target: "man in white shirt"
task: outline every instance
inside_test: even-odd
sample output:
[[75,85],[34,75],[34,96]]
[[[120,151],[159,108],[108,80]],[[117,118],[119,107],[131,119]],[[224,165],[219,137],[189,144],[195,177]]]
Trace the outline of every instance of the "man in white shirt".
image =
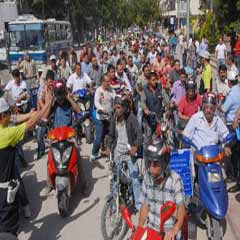
[[81,65],[80,63],[76,63],[75,66],[75,72],[71,75],[67,81],[67,87],[73,92],[77,91],[77,90],[89,87],[91,87],[92,83],[92,81],[86,73],[82,73],[81,69]]
[[217,59],[218,65],[218,69],[220,65],[225,64],[225,59],[227,55],[227,50],[222,38],[220,38],[219,43],[216,47],[215,50],[215,55]]
[[28,97],[28,95],[26,83],[25,81],[21,81],[20,77],[20,73],[18,69],[14,69],[12,73],[13,79],[14,80],[9,81],[5,88],[5,91],[10,93],[11,96],[14,103],[21,103],[22,100],[26,100]]

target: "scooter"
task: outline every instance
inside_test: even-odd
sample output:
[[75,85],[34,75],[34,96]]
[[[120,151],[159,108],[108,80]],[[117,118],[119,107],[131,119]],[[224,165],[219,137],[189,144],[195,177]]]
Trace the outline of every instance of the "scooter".
[[173,215],[176,209],[176,205],[174,202],[168,201],[161,206],[159,213],[160,215],[160,225],[159,232],[155,230],[148,227],[144,228],[145,227],[135,227],[131,219],[131,217],[130,213],[127,208],[123,205],[120,206],[122,219],[123,218],[124,219],[128,226],[132,231],[132,234],[129,240],[163,240],[164,238],[164,225],[167,220]]
[[80,144],[81,136],[84,135],[86,139],[86,142],[89,144],[93,143],[94,137],[94,125],[91,116],[92,109],[91,104],[91,94],[88,90],[84,88],[85,89],[80,89],[73,93],[73,97],[76,102],[79,106],[81,110],[81,112],[77,114],[76,115],[76,121],[74,125],[76,126],[77,132],[77,140],[78,144]]
[[51,142],[50,149],[48,153],[48,175],[49,181],[54,189],[55,189],[57,194],[58,208],[59,212],[62,217],[66,216],[69,210],[70,197],[74,190],[76,189],[78,178],[77,150],[74,142],[74,138],[76,134],[75,130],[67,126],[63,126],[54,129],[48,132],[48,138]]
[[207,229],[207,234],[209,239],[214,240],[219,240],[223,239],[223,229],[222,222],[224,219],[227,212],[228,206],[228,195],[223,177],[220,161],[224,158],[223,146],[229,143],[234,139],[235,135],[230,133],[226,137],[222,142],[222,145],[215,145],[205,146],[199,149],[197,147],[190,139],[185,136],[182,137],[182,141],[187,145],[192,146],[195,150],[195,164],[197,171],[196,185],[194,197],[196,197],[197,200],[195,204],[195,216],[197,216],[197,220],[205,225]]

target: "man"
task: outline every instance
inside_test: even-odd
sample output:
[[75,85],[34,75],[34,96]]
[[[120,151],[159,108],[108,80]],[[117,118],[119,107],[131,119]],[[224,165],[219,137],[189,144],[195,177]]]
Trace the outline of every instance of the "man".
[[[107,131],[109,125],[109,121],[112,115],[113,115],[114,105],[115,92],[111,87],[111,80],[109,76],[109,74],[105,74],[101,79],[101,86],[99,86],[96,90],[94,98],[94,104],[96,109],[97,115],[96,113],[96,118],[94,118],[94,122],[96,131],[95,138],[93,145],[92,152],[91,161],[93,161],[97,160],[101,144]],[[113,69],[109,69],[110,72]]]
[[156,60],[155,58],[153,65],[153,70],[157,72],[158,74],[161,69],[162,71],[163,66],[162,63],[161,54],[158,52],[156,56]]
[[101,45],[98,43],[96,43],[96,45],[93,51],[93,55],[94,54],[96,58],[98,63],[100,63],[101,53]]
[[176,215],[171,217],[164,225],[164,229],[165,235],[164,240],[182,239],[181,229],[183,223],[186,210],[185,211],[184,196],[183,184],[179,175],[173,171],[170,171],[168,166],[170,161],[170,147],[162,140],[154,141],[146,146],[145,154],[146,158],[148,174],[145,174],[142,186],[141,200],[142,206],[139,213],[138,223],[136,233],[142,232],[142,236],[144,231],[141,230],[147,222],[147,227],[151,228],[159,233],[160,221],[160,208],[166,201],[170,201],[176,203]]
[[227,66],[229,71],[232,71],[238,74],[239,74],[239,71],[235,63],[235,60],[233,55],[228,55],[227,60]]
[[117,63],[119,59],[118,52],[117,53],[117,48],[115,47],[113,47],[112,52],[111,59],[110,57],[110,62],[112,65],[116,67]]
[[101,66],[99,66],[97,58],[95,55],[93,55],[92,60],[92,67],[87,74],[88,74],[88,75],[92,81],[93,85],[99,86],[100,84],[100,82],[102,74],[102,70]]
[[208,51],[201,51],[201,53],[199,55],[202,59],[203,70],[202,71],[200,87],[199,92],[202,96],[205,92],[210,92],[212,88],[212,69],[210,63],[210,55]]
[[27,90],[27,87],[26,82],[21,80],[20,77],[20,73],[18,69],[14,69],[12,73],[13,79],[14,80],[9,81],[5,88],[5,92],[6,91],[10,93],[13,100],[17,105],[21,104],[21,102],[28,99],[29,97]]
[[18,62],[18,69],[23,71],[23,75],[27,85],[28,89],[36,87],[37,83],[37,71],[36,64],[33,62],[32,62],[28,52],[25,52],[24,57],[24,61],[22,61]]
[[178,108],[178,118],[179,116],[178,124],[178,128],[181,132],[184,129],[187,123],[192,116],[199,111],[202,104],[202,99],[200,95],[196,93],[197,84],[192,80],[187,80],[186,85],[185,83],[186,95],[183,97],[182,97],[179,103]]
[[153,64],[156,58],[157,52],[157,50],[156,52],[154,46],[151,46],[150,51],[147,56],[148,61],[149,59],[150,64]]
[[48,70],[52,70],[54,72],[56,79],[58,76],[58,68],[56,62],[57,60],[55,55],[51,55],[49,59],[49,65],[45,67],[41,75],[40,80],[40,86],[44,86],[45,81],[46,79],[46,75],[48,71]]
[[138,69],[137,67],[133,62],[133,57],[129,55],[128,58],[128,63],[126,67],[128,70],[132,78],[133,76],[135,79],[138,73]]
[[151,72],[148,77],[148,83],[143,89],[143,91],[141,97],[141,106],[143,110],[143,116],[144,136],[144,144],[149,144],[150,141],[155,130],[155,121],[152,121],[153,115],[153,114],[156,115],[157,119],[160,120],[162,116],[162,88],[160,83],[158,80],[157,75],[155,72]]
[[19,218],[18,213],[19,209],[17,196],[11,202],[7,198],[8,186],[12,181],[16,188],[19,183],[16,182],[18,178],[16,170],[15,161],[15,155],[16,151],[15,146],[19,141],[23,140],[25,133],[34,127],[41,118],[46,110],[47,112],[51,105],[52,98],[51,94],[47,94],[47,102],[43,109],[35,114],[27,121],[17,126],[9,127],[11,113],[9,109],[9,106],[6,101],[2,97],[0,100],[0,136],[1,134],[0,143],[0,232],[9,232],[17,236],[18,224],[18,220]]
[[174,61],[174,68],[171,72],[169,76],[170,83],[173,85],[174,83],[175,82],[179,80],[180,65],[180,61],[177,59],[175,60]]
[[59,67],[59,75],[58,77],[65,80],[66,82],[72,73],[71,67],[67,64],[66,65],[66,61],[65,57],[61,57]]
[[139,210],[141,206],[140,199],[140,185],[137,162],[135,161],[137,160],[136,156],[138,148],[142,146],[142,133],[135,116],[131,111],[129,107],[130,104],[128,100],[124,99],[124,97],[120,96],[116,96],[115,101],[115,116],[111,119],[110,124],[109,136],[108,149],[108,153],[111,151],[113,154],[113,159],[116,164],[118,164],[123,161],[127,161],[130,176],[132,180],[133,189],[135,205],[136,209]]
[[[53,84],[55,77],[54,72],[50,70],[48,70],[46,77],[46,82],[44,85],[44,89],[42,89],[39,91],[38,100],[38,108],[39,110],[43,108],[46,102],[46,96],[47,92],[53,92]],[[37,130],[37,142],[38,146],[37,155],[37,159],[41,159],[44,156],[45,152],[45,141],[44,137],[46,133],[47,129],[47,127],[43,124],[44,125],[39,124],[39,126]]]
[[227,50],[226,46],[223,41],[223,40],[222,36],[219,41],[219,44],[216,46],[215,51],[215,56],[217,59],[217,63],[218,69],[220,65],[225,64],[225,60],[227,55]]
[[[220,117],[215,113],[217,105],[217,99],[215,94],[210,92],[211,93],[205,93],[203,97],[202,104],[202,110],[193,115],[186,126],[183,132],[183,135],[189,138],[197,147],[199,149],[202,147],[210,145],[218,144],[219,140],[223,140],[227,136],[229,132],[226,126]],[[224,149],[226,157],[231,155],[231,151],[229,147],[225,147]]]
[[[229,131],[235,133],[235,130],[232,125],[233,125],[235,117],[237,111],[240,107],[240,86],[238,82],[238,77],[235,72],[228,72],[228,84],[230,88],[229,92],[226,97],[225,101],[223,105],[218,106],[219,111],[224,113],[225,114],[226,124],[228,128]],[[240,190],[239,186],[240,182],[239,183],[240,171],[239,161],[240,149],[239,142],[236,142],[232,144],[232,155],[231,157],[232,171],[227,172],[228,180],[235,180],[237,177],[237,183],[238,183],[235,188],[232,188],[228,191],[233,192]]]
[[130,91],[132,91],[132,88],[126,73],[124,71],[124,67],[120,59],[117,63],[116,72],[115,76],[116,76],[117,81],[121,83],[123,87]]
[[238,69],[240,72],[240,36],[238,33],[237,36],[237,40],[235,46],[233,50],[234,52],[234,56],[235,56]]
[[109,64],[110,64],[110,62],[108,58],[108,53],[105,49],[105,51],[103,51],[101,65],[103,73],[103,74],[107,73],[107,69]]
[[149,66],[146,64],[145,64],[142,69],[142,73],[139,77],[136,85],[136,90],[140,97],[142,94],[142,90],[145,85],[147,85],[148,82],[147,77],[149,76],[150,70]]
[[67,87],[73,92],[77,91],[77,90],[89,87],[91,87],[92,83],[92,81],[87,74],[82,72],[81,69],[81,65],[80,63],[76,63],[75,66],[75,72],[71,75],[67,81]]
[[187,75],[184,69],[181,69],[179,72],[179,80],[175,82],[174,82],[173,86],[171,90],[171,94],[172,98],[171,100],[174,105],[177,107],[182,97],[186,95],[185,85],[187,77]]
[[92,67],[92,63],[90,62],[88,53],[85,53],[83,56],[83,61],[81,62],[81,66],[82,72],[83,74],[87,74],[90,70]]
[[225,97],[226,97],[230,89],[228,85],[227,74],[227,69],[226,65],[220,65],[218,71],[219,75],[216,79],[216,90],[217,94],[221,94]]

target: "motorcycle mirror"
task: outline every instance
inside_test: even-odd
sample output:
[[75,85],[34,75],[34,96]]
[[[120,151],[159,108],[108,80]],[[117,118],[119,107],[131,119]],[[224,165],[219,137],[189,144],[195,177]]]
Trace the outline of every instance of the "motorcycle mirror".
[[134,229],[134,227],[133,223],[131,219],[131,215],[127,208],[123,205],[120,206],[121,214],[122,218],[124,219],[130,229]]
[[229,133],[222,141],[223,144],[227,144],[231,142],[235,139],[235,133]]
[[182,142],[187,145],[190,146],[194,147],[196,150],[198,149],[196,145],[187,137],[183,135],[182,138]]
[[160,233],[163,233],[163,230],[164,224],[174,213],[176,209],[176,205],[175,203],[171,201],[169,201],[165,202],[161,207],[160,212]]

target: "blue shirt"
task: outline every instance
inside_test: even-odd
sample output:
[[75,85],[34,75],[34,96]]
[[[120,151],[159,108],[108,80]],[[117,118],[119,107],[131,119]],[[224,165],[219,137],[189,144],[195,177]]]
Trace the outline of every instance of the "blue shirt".
[[232,124],[233,121],[235,117],[236,113],[240,106],[240,85],[238,84],[234,86],[233,86],[230,90],[222,107],[223,112],[224,111],[227,124]]
[[90,70],[92,67],[92,63],[90,63],[86,64],[85,62],[81,62],[81,69],[82,73],[86,73],[87,74]]
[[209,124],[205,117],[203,112],[201,111],[192,116],[190,119],[183,132],[183,135],[189,138],[198,148],[199,150],[201,147],[218,144],[219,140],[223,140],[228,134],[229,132],[226,126],[219,116],[215,115],[212,120],[211,124]]
[[55,103],[52,110],[53,114],[53,121],[54,119],[53,126],[54,128],[59,127],[65,126],[69,126],[69,128],[72,124],[72,109],[70,103],[66,100],[64,104],[63,105],[59,105],[56,101]]

